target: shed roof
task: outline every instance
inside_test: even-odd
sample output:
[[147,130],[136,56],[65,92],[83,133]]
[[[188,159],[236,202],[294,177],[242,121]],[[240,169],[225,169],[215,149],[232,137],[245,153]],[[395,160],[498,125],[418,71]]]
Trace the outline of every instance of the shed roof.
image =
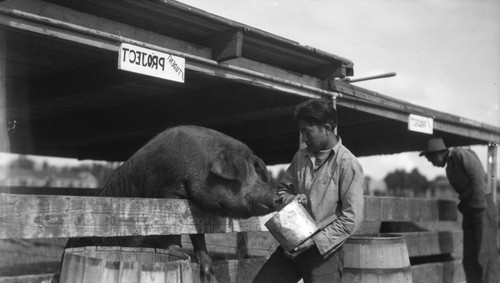
[[[353,63],[349,60],[312,47],[302,45],[289,39],[228,19],[219,16],[176,1],[164,0],[150,0],[102,1],[96,0],[82,1],[48,0],[52,2],[94,15],[130,25],[150,32],[164,35],[190,43],[211,48],[213,59],[220,62],[231,58],[242,57],[291,70],[297,72],[327,78],[334,72],[338,72],[337,76],[344,76],[352,73]],[[234,41],[238,41],[240,54],[228,53],[223,50]]]
[[[310,98],[324,96],[337,97],[340,120],[339,132],[348,148],[356,155],[361,156],[420,150],[429,135],[408,131],[408,114],[416,114],[434,118],[434,135],[442,136],[449,146],[475,144],[500,143],[499,128],[415,105],[346,83],[339,79],[353,74],[353,64],[350,60],[223,18],[174,1],[138,0],[133,1],[19,0],[0,2],[0,29],[5,32],[6,50],[7,120],[17,125],[9,134],[12,152],[20,153],[102,160],[124,160],[154,135],[166,128],[181,124],[196,124],[217,129],[245,142],[269,164],[287,163],[298,147],[298,131],[292,116],[295,105]],[[122,71],[117,69],[117,49],[122,41],[186,58],[185,84]]]

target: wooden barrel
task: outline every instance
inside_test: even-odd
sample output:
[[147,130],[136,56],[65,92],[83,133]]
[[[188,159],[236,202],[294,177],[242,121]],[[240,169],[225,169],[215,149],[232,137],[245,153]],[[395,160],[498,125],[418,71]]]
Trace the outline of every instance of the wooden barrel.
[[409,256],[404,236],[395,234],[370,234],[368,235],[354,235],[347,239],[344,245],[344,271],[342,281],[344,283],[358,282],[371,283],[375,282],[386,283],[394,282],[401,283],[412,283],[411,267],[409,260]]
[[88,282],[91,283],[104,282],[108,283],[117,282],[121,283],[130,282],[184,282],[193,283],[193,276],[190,257],[186,254],[177,251],[161,249],[145,248],[105,247],[91,247],[69,248],[65,250],[61,272],[60,283]]

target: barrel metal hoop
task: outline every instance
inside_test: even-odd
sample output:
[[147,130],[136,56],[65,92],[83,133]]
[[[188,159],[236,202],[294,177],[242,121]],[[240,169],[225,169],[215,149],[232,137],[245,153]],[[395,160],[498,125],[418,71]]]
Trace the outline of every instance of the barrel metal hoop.
[[343,271],[347,273],[356,274],[365,274],[363,273],[370,274],[394,274],[403,272],[407,272],[411,271],[411,266],[406,266],[408,267],[394,268],[386,268],[382,269],[380,268],[343,268]]
[[367,244],[365,245],[374,244],[390,244],[405,243],[406,245],[406,241],[404,236],[400,234],[387,234],[381,233],[381,234],[359,235],[354,235],[349,237],[346,241],[346,243],[353,244]]

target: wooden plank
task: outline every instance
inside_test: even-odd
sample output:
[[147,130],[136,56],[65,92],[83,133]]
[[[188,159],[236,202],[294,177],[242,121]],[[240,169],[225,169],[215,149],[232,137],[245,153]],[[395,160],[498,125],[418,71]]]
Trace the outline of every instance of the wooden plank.
[[317,88],[325,89],[322,84],[323,80],[309,75],[295,72],[291,72],[286,69],[271,65],[248,59],[249,58],[241,57],[226,61],[223,63],[241,68],[247,69],[285,79],[296,83],[300,85],[305,85]]
[[442,200],[419,198],[377,197],[365,196],[364,217],[363,221],[395,221],[393,222],[402,221],[424,222],[427,221],[454,221],[458,219],[458,212],[456,208],[456,202],[451,200]]
[[244,36],[242,32],[238,30],[233,31],[228,31],[214,36],[208,39],[212,47],[212,58],[219,62],[226,61],[231,59],[238,58],[242,56],[242,52],[243,38]]
[[111,236],[173,234],[212,233],[225,233],[249,231],[261,231],[265,228],[264,224],[272,215],[241,220],[212,216],[199,210],[186,200],[163,199],[87,197],[65,196],[49,196],[0,194],[0,238],[49,238],[87,236],[98,236],[102,237]]
[[498,145],[490,143],[488,146],[487,159],[487,165],[488,183],[489,191],[492,193],[493,201],[497,204],[497,170],[498,165],[497,162],[498,158],[497,157],[497,151]]
[[[74,31],[67,31],[64,26],[64,24],[44,18],[33,16],[33,18],[40,18],[37,22],[33,22],[34,19],[27,18],[24,13],[16,11],[10,11],[0,7],[0,25],[20,30],[32,32],[66,40],[73,42],[96,47],[102,49],[113,51],[118,51],[118,46],[109,40],[93,36],[91,31],[84,35]],[[55,22],[51,25],[39,23],[41,21]]]
[[500,143],[500,129],[497,127],[466,119],[450,114],[440,112],[427,108],[411,104],[402,100],[392,98],[370,90],[355,86],[339,80],[331,80],[328,89],[342,93],[344,95],[338,100],[338,104],[351,108],[401,121],[406,122],[410,113],[434,118],[434,129],[446,132],[482,140],[486,142],[491,142]]
[[0,28],[0,152],[10,152],[10,144],[8,131],[7,110],[7,103],[6,99],[7,95],[6,84],[6,58],[7,54],[6,37],[6,31]]
[[52,274],[42,274],[24,275],[20,276],[4,277],[0,277],[0,283],[34,283],[45,282],[49,283],[54,282],[59,282],[59,276],[56,274],[50,273]]
[[[267,259],[268,258],[263,257],[259,258],[252,258],[237,260],[232,260],[214,261],[213,268],[215,273],[213,277],[209,280],[201,281],[200,265],[196,263],[192,263],[193,275],[193,283],[206,282],[216,282],[239,283],[251,282]],[[27,275],[7,277],[0,277],[0,283],[17,283],[54,282],[58,282],[59,278],[59,274],[36,274],[32,275]]]
[[463,231],[430,231],[428,232],[420,232],[398,233],[399,234],[403,234],[405,237],[409,255],[411,257],[427,256],[445,254],[457,254],[461,255],[463,250],[462,248],[463,242]]
[[[249,258],[247,259],[233,260],[215,261],[213,267],[215,274],[214,278],[208,282],[241,283],[251,282],[256,275],[267,259],[266,257],[261,257],[257,258]],[[194,277],[194,283],[202,282],[200,279],[200,269],[199,264],[193,263],[192,266]]]
[[465,276],[461,262],[461,260],[453,260],[455,261],[443,262],[430,263],[424,264],[411,266],[412,278],[412,283],[429,283],[433,282],[454,283],[465,283]]
[[[412,276],[413,283],[418,283],[441,282],[452,283],[465,282],[465,276],[462,265],[460,260],[454,260],[456,261],[431,263],[411,266]],[[267,259],[268,258],[251,258],[251,259],[216,261],[214,263],[215,278],[212,279],[211,282],[251,282]],[[11,277],[0,277],[0,283],[21,282],[40,282],[44,280],[58,279],[58,274],[42,274],[38,275],[30,275]],[[201,282],[199,265],[195,263],[192,264],[194,278],[194,282]]]
[[85,13],[72,9],[44,1],[34,0],[20,0],[10,3],[5,3],[4,8],[21,11],[54,20],[52,21],[45,20],[46,25],[56,25],[65,28],[64,23],[75,25],[71,26],[78,31],[83,31],[77,27],[84,27],[88,30],[96,30],[95,34],[99,36],[100,32],[114,34],[118,37],[129,38],[133,38],[138,41],[181,51],[205,58],[211,58],[211,52],[210,48],[201,46],[171,37],[152,31],[125,24],[120,22],[110,20],[95,14]]
[[[500,135],[494,131],[496,130],[484,125],[475,126],[448,120],[442,118],[443,113],[437,114],[439,112],[433,112],[433,114],[423,114],[429,117],[435,117],[434,120],[433,129],[449,133],[456,134],[471,138],[480,139],[487,142],[492,141],[500,142]],[[389,106],[390,102],[373,102],[361,100],[351,99],[345,96],[337,102],[341,105],[349,108],[358,110],[405,123],[407,124],[409,113],[421,112],[417,111],[412,112],[394,108]]]
[[[54,2],[80,10],[90,14],[110,13],[114,13],[109,18],[133,24],[148,22],[156,23],[153,25],[149,25],[149,29],[160,33],[164,31],[163,27],[169,27],[168,32],[174,34],[184,34],[196,43],[203,42],[203,36],[209,35],[230,29],[242,30],[251,41],[245,39],[245,53],[254,59],[274,62],[278,64],[286,65],[296,71],[299,66],[307,66],[310,61],[320,64],[331,62],[341,61],[346,67],[351,68],[353,64],[350,60],[307,46],[303,46],[294,41],[226,19],[217,16],[180,3],[172,2],[155,3],[148,1],[122,1],[118,4],[110,2],[95,4],[86,4],[81,1],[75,2],[52,0]],[[281,55],[285,53],[286,60],[275,60],[276,55]],[[133,18],[128,19],[127,14]],[[278,49],[278,53],[272,52]]]
[[[305,67],[301,70],[296,69],[293,71],[303,72],[322,79],[333,79],[335,75],[342,77],[353,73],[352,66],[354,65],[349,60],[341,57],[326,53],[316,48],[305,46],[300,49],[294,50],[277,45],[273,43],[267,38],[246,36],[245,39],[245,48],[244,55],[253,59],[261,57],[267,53],[272,53],[274,58],[268,58],[267,62],[276,65],[280,65],[281,62],[289,62],[292,60],[302,63],[308,62],[309,68]],[[289,64],[285,64],[285,68],[293,70],[293,67]],[[306,55],[311,52],[317,56],[310,57]],[[296,47],[301,47],[297,43]],[[318,58],[318,55],[324,58]]]
[[[431,263],[411,266],[412,278],[412,283],[426,283],[433,282],[454,283],[465,282],[465,276],[461,261],[455,260],[456,261]],[[219,261],[214,262],[215,279],[211,282],[227,282],[229,283],[236,282],[240,283],[251,282],[255,276],[267,259],[268,258],[252,258],[250,259]],[[0,283],[27,282],[43,282],[45,279],[48,282],[57,282],[58,274],[40,274],[38,275],[30,275],[10,277],[0,277]],[[193,263],[192,265],[195,283],[201,282],[199,275],[200,273],[199,264]]]
[[0,239],[0,276],[14,276],[28,274],[48,273],[57,271],[60,268],[59,263],[67,240],[66,238],[54,239]]
[[[89,29],[86,21],[75,20],[74,16],[70,17],[61,12],[66,10],[48,3],[43,2],[43,10],[52,9],[51,13],[40,16],[35,13],[26,12],[22,10],[16,10],[17,6],[6,8],[0,7],[0,24],[17,29],[41,34],[106,50],[117,51],[119,41],[186,58],[186,69],[206,74],[266,88],[312,98],[316,98],[322,95],[336,97],[337,93],[313,86],[306,85],[268,74],[252,71],[252,68],[231,66],[226,64],[220,64],[216,61],[207,58],[205,51],[193,52],[193,47],[187,43],[188,47],[182,48],[178,46],[164,47],[163,38],[151,43],[143,37],[137,37],[137,34],[141,34],[140,30],[133,30],[128,33],[129,37],[115,34],[115,30],[130,30],[130,27],[123,27],[116,23],[103,18],[93,19],[89,22],[96,24]],[[121,27],[108,30],[104,30],[100,27],[109,25]],[[79,14],[78,17],[87,18],[86,14]]]
[[[200,210],[187,200],[171,199],[123,198],[63,196],[22,195],[12,194],[0,194],[0,238],[46,238],[94,236],[104,237],[109,236],[174,234],[209,233],[224,233],[258,231],[267,231],[264,224],[273,214],[241,220],[212,216]],[[365,197],[365,221],[425,221],[456,220],[456,214],[455,202],[438,200],[378,197]]]
[[[202,73],[211,76],[215,76],[243,83],[301,96],[312,98],[318,98],[322,95],[336,97],[337,93],[318,88],[300,84],[295,82],[270,75],[253,71],[248,68],[242,68],[219,63],[215,61],[200,57],[187,53],[123,37],[117,35],[70,24],[40,17],[20,12],[12,12],[0,7],[0,25],[4,25],[18,29],[33,32],[77,43],[117,52],[118,48],[117,42],[124,42],[151,49],[186,58],[186,70],[190,70]],[[54,26],[48,26],[40,22],[48,21],[52,22]]]
[[32,187],[26,186],[18,187],[4,186],[0,185],[0,193],[18,194],[37,195],[59,195],[59,196],[63,195],[86,196],[98,196],[102,189],[98,188],[86,188],[64,187]]
[[334,62],[327,64],[307,70],[302,71],[305,73],[314,74],[318,77],[327,79],[330,78],[344,77],[350,75],[352,75],[353,69],[345,66],[345,65],[340,62]]

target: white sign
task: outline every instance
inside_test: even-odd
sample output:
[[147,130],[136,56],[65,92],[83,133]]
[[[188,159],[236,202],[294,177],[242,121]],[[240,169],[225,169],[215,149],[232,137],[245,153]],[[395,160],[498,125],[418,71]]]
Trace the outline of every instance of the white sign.
[[433,134],[433,119],[431,118],[426,117],[412,114],[409,115],[408,124],[408,129],[412,131],[420,132],[422,133]]
[[185,68],[185,59],[183,58],[160,52],[136,46],[130,44],[122,43],[119,48],[118,69],[129,71],[173,81],[184,82]]

